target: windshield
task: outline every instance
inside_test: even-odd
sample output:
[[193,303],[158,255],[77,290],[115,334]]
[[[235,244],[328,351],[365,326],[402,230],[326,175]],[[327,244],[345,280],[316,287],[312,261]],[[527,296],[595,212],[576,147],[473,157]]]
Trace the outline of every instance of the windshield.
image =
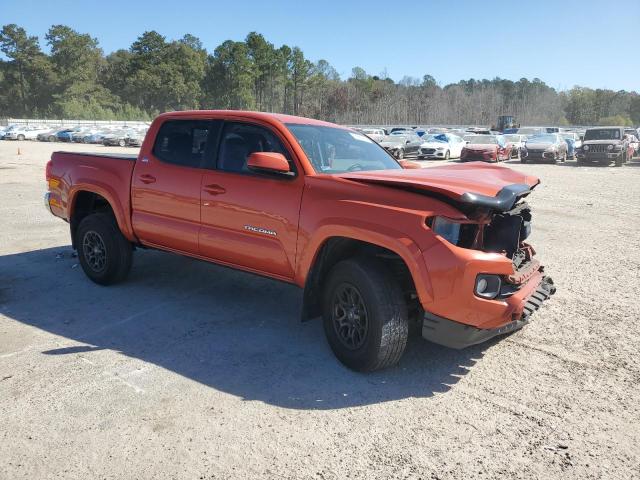
[[339,128],[312,125],[294,124],[287,124],[287,126],[302,147],[317,173],[340,173],[367,170],[386,170],[403,168],[385,150],[367,137],[359,133]]
[[517,133],[523,135],[532,135],[541,133],[539,128],[520,128]]
[[476,135],[469,138],[469,142],[472,144],[497,144],[498,142],[496,137],[495,136],[485,135]]
[[549,134],[538,134],[540,135],[535,135],[529,138],[527,142],[536,143],[555,143],[557,138],[553,135]]
[[426,142],[448,142],[448,141],[447,137],[443,134],[432,134],[428,135],[425,135],[421,138]]
[[620,129],[594,129],[592,130],[587,130],[584,137],[584,140],[620,140]]

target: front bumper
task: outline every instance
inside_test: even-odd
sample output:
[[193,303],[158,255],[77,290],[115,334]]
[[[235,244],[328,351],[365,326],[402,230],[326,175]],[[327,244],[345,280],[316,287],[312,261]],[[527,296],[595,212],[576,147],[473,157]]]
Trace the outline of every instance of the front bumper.
[[612,152],[580,152],[576,153],[576,157],[581,160],[586,161],[600,162],[601,161],[612,161],[622,155],[622,151],[614,151]]
[[529,295],[521,301],[518,309],[522,312],[518,315],[514,313],[512,320],[495,328],[485,329],[479,328],[454,321],[425,312],[422,329],[422,335],[426,340],[452,348],[460,349],[484,342],[492,338],[518,330],[529,323],[533,313],[539,309],[543,302],[547,300],[554,294],[556,289],[551,278],[544,275],[534,287]]

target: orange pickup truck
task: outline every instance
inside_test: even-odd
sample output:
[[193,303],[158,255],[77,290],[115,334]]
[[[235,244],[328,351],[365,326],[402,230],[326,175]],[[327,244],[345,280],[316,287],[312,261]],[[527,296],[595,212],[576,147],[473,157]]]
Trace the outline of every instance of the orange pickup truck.
[[303,320],[322,317],[327,340],[338,359],[352,369],[366,372],[397,364],[405,348],[411,322],[419,322],[425,339],[459,349],[520,328],[556,290],[526,241],[530,231],[531,211],[524,199],[540,180],[504,167],[475,162],[422,169],[396,159],[362,133],[330,123],[286,115],[237,111],[186,111],[159,115],[151,126],[138,156],[54,152],[45,172],[49,187],[44,199],[47,209],[70,224],[71,238],[86,276],[105,286],[124,280],[131,267],[134,248],[154,248],[189,256],[295,284],[303,289]]

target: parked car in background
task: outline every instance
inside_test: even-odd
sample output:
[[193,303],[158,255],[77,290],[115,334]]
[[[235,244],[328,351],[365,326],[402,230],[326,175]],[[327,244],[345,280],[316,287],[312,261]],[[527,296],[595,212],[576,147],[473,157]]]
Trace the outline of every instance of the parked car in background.
[[477,161],[494,162],[505,161],[509,159],[511,155],[511,147],[502,135],[472,135],[464,137],[467,143],[462,149],[460,157],[460,161]]
[[80,128],[78,127],[70,127],[59,131],[56,135],[57,140],[61,142],[71,142],[72,140],[72,135],[80,130]]
[[386,135],[385,131],[383,129],[373,128],[362,128],[357,130],[363,133],[376,142],[379,143]]
[[125,146],[132,147],[140,147],[142,144],[144,140],[146,133],[146,131],[142,131],[134,130],[134,131],[130,133],[127,141],[127,145]]
[[518,134],[526,136],[526,137],[543,133],[545,133],[544,129],[541,127],[521,127],[523,128],[519,128],[517,132]]
[[111,130],[103,130],[88,134],[83,137],[83,143],[92,144],[102,144],[105,136],[111,133]]
[[14,125],[9,125],[5,126],[0,126],[0,140],[3,140],[6,132],[11,129],[14,128]]
[[56,138],[57,133],[61,131],[63,129],[59,127],[55,128],[53,128],[45,131],[38,134],[36,138],[38,141],[49,142],[56,142],[57,140],[57,136]]
[[140,137],[140,136],[135,130],[131,129],[123,129],[121,130],[117,130],[104,136],[102,141],[103,145],[108,146],[118,146],[123,147],[132,145],[130,146],[139,146],[141,143],[144,136]]
[[392,134],[398,132],[413,132],[413,129],[412,129],[408,127],[394,127],[390,129],[389,134]]
[[410,155],[416,155],[422,143],[421,138],[411,130],[398,130],[385,137],[379,144],[397,159],[402,159]]
[[525,163],[538,160],[541,161],[550,161],[554,163],[558,161],[565,162],[567,158],[568,146],[564,139],[558,133],[541,133],[527,138],[524,148],[521,155],[521,162]]
[[618,167],[623,165],[628,159],[628,141],[624,133],[624,127],[600,127],[590,128],[586,130],[581,148],[577,151],[577,161],[579,164],[592,163],[598,163],[604,165],[608,165],[612,162]]
[[4,140],[16,140],[20,141],[27,140],[36,140],[38,134],[42,133],[47,131],[47,128],[43,126],[37,126],[28,125],[24,126],[14,126],[16,127],[7,130],[4,135]]
[[576,132],[562,132],[558,134],[564,139],[567,144],[568,148],[567,154],[568,158],[575,159],[575,155],[577,150],[581,146],[582,142],[579,136]]
[[72,142],[79,143],[84,143],[84,138],[87,136],[97,132],[98,130],[94,128],[82,128],[72,134],[71,136]]
[[511,145],[511,158],[519,159],[521,157],[521,153],[526,141],[526,136],[516,133],[512,134],[505,134],[504,136],[507,143]]
[[418,153],[418,159],[442,159],[447,160],[450,158],[460,158],[462,149],[466,143],[464,139],[456,135],[445,133],[440,134],[428,134],[422,137],[422,141]]

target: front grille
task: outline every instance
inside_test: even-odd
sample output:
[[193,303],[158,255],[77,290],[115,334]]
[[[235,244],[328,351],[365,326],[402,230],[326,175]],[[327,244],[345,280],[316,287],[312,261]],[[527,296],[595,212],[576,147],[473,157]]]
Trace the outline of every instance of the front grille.
[[587,152],[596,153],[605,153],[607,150],[607,145],[601,144],[597,144],[593,145],[588,145],[588,150],[586,150]]
[[421,148],[421,153],[426,154],[431,154],[435,153],[435,149],[431,148],[423,148],[422,150]]
[[549,277],[545,276],[534,292],[528,297],[524,305],[521,320],[528,320],[531,315],[537,310],[539,309],[543,302],[549,299],[554,293],[555,295],[556,288],[553,283],[553,280]]

